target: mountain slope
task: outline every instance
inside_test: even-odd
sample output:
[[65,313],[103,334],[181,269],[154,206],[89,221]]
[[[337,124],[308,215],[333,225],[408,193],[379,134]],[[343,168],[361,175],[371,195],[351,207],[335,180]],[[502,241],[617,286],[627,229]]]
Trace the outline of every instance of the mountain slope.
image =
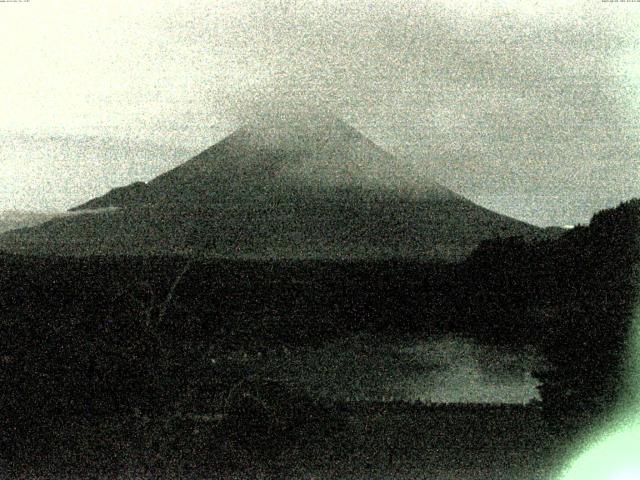
[[115,190],[71,210],[116,206],[120,207],[144,204],[170,203],[174,205],[215,204],[286,201],[311,192],[319,193],[332,189],[389,190],[408,194],[428,191],[429,196],[439,195],[452,196],[452,192],[427,179],[399,175],[403,168],[396,158],[381,149],[357,131],[340,120],[333,119],[323,122],[311,122],[295,128],[264,127],[261,131],[244,126],[216,144],[179,166],[157,177],[146,184],[139,182]]
[[22,211],[13,211],[4,211],[0,212],[0,234],[12,230],[16,230],[22,228],[35,226],[65,214],[55,213],[46,213]]
[[73,209],[77,211],[115,207],[119,210],[56,220],[35,228],[0,236],[0,250],[79,255],[104,254],[168,254],[192,252],[238,258],[381,258],[394,257],[449,260],[463,258],[481,241],[489,238],[518,235],[529,237],[540,233],[537,228],[484,209],[432,181],[407,174],[396,159],[351,127],[338,120],[295,124],[295,128],[274,126],[240,129],[195,157],[145,184],[140,182],[115,190]]

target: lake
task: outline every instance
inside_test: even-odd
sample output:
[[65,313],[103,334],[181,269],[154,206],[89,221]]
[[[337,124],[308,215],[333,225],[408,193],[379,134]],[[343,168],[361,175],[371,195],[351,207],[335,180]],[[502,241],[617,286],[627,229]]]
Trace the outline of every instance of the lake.
[[537,388],[539,383],[530,373],[542,363],[531,349],[515,353],[498,347],[481,345],[470,339],[449,335],[421,339],[378,337],[366,334],[358,334],[325,344],[321,347],[292,350],[283,349],[263,354],[247,354],[239,351],[225,359],[247,370],[248,374],[270,379],[302,388],[316,398],[353,401],[385,401],[396,400],[438,403],[495,403],[524,404],[540,398]]

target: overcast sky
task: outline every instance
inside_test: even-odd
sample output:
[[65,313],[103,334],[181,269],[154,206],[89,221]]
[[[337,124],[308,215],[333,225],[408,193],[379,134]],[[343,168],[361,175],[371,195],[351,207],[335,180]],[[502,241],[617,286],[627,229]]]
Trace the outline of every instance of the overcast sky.
[[0,209],[63,210],[130,181],[150,178],[194,155],[272,103],[333,111],[391,152],[403,158],[408,168],[421,168],[445,185],[484,206],[539,225],[585,223],[596,210],[640,195],[640,3],[585,1],[400,1],[192,0],[32,0],[28,3],[0,3]]

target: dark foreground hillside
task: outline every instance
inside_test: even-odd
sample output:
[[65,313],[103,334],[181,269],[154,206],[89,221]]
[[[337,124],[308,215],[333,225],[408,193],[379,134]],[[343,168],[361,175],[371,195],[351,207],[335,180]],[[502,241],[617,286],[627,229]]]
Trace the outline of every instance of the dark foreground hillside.
[[[538,407],[442,406],[424,406],[399,403],[377,404],[290,405],[274,414],[266,408],[246,402],[223,415],[216,414],[148,416],[71,417],[63,421],[52,421],[35,435],[14,444],[12,461],[4,465],[5,476],[33,475],[42,478],[309,478],[333,479],[394,478],[419,479],[551,479],[568,455],[563,446],[567,440],[548,429]],[[294,418],[304,411],[304,418]]]
[[[248,478],[292,470],[294,477],[312,471],[329,478],[366,477],[372,472],[387,472],[397,464],[407,479],[432,470],[432,478],[515,478],[511,467],[530,472],[552,459],[545,450],[563,444],[615,406],[624,393],[624,366],[628,350],[638,274],[640,202],[636,200],[596,215],[589,226],[576,228],[558,239],[531,243],[516,239],[484,242],[467,261],[457,264],[428,264],[398,261],[372,262],[223,262],[184,257],[92,257],[76,258],[0,256],[0,448],[3,465],[15,471],[37,468],[55,473],[100,471],[110,477],[133,466],[155,478],[159,472],[201,470],[244,472]],[[305,349],[359,332],[420,337],[451,332],[516,351],[532,348],[545,357],[547,367],[536,373],[543,382],[541,408],[481,410],[429,409],[403,404],[397,407],[366,404],[349,407],[319,401],[297,387],[254,375],[250,363],[242,368],[213,366],[211,360],[225,355],[268,354],[275,351]]]

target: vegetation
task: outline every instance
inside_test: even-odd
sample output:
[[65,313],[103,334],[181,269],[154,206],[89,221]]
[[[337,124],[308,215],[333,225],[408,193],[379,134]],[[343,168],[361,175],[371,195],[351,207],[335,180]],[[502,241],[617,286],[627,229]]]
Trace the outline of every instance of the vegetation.
[[322,405],[290,386],[254,377],[249,362],[243,367],[217,360],[241,351],[251,355],[283,348],[304,348],[357,331],[424,335],[455,332],[518,349],[531,345],[546,356],[550,368],[538,374],[542,381],[542,406],[548,421],[566,426],[566,418],[582,418],[581,426],[614,406],[619,395],[639,264],[640,200],[634,200],[595,215],[590,225],[577,227],[557,239],[532,243],[516,238],[484,242],[465,262],[454,264],[395,261],[373,262],[255,262],[217,261],[179,257],[102,257],[72,258],[0,255],[0,441],[6,452],[19,450],[28,442],[39,438],[45,443],[60,422],[114,425],[115,419],[129,418],[128,430],[144,423],[144,435],[189,443],[193,449],[204,448],[192,438],[198,422],[208,425],[210,439],[229,438],[246,450],[259,443],[267,456],[275,441],[292,446],[328,427],[331,439],[346,428],[343,407]]
[[463,306],[473,311],[475,320],[471,322],[478,338],[510,344],[527,343],[535,344],[548,360],[550,369],[537,374],[543,382],[541,390],[545,407],[552,417],[578,420],[577,426],[593,421],[594,417],[615,407],[624,384],[623,369],[631,335],[631,325],[637,292],[640,257],[640,200],[632,200],[617,207],[597,213],[588,227],[579,226],[558,239],[530,245],[517,239],[500,240],[483,244],[463,267],[470,282],[475,290],[465,292],[470,301]]

